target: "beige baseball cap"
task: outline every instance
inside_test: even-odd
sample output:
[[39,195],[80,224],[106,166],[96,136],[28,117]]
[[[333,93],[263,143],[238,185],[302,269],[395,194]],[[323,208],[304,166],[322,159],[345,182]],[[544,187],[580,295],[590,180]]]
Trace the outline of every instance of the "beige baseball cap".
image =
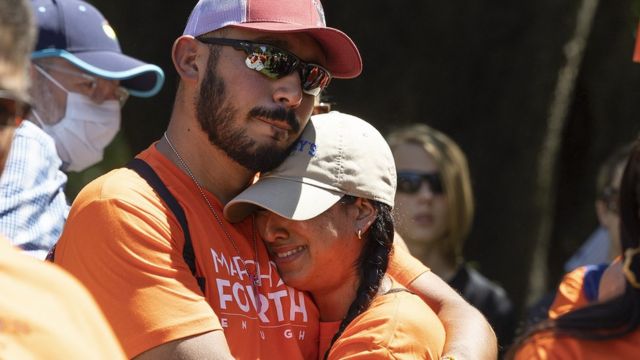
[[324,114],[313,116],[307,125],[289,157],[276,169],[262,175],[258,181],[234,198],[225,206],[224,215],[231,223],[240,221],[260,207],[292,220],[305,220],[313,218],[330,208],[344,195],[349,195],[374,200],[393,206],[397,181],[394,160],[392,153],[384,138],[372,125],[357,117],[335,111]]

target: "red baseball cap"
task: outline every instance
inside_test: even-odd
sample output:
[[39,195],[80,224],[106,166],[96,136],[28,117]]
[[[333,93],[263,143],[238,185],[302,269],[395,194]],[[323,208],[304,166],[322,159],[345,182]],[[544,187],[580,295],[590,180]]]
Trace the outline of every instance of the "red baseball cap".
[[315,39],[323,49],[327,60],[325,66],[335,78],[355,78],[362,72],[362,59],[356,46],[346,34],[339,30],[326,26],[323,8],[319,0],[200,0],[192,11],[184,31],[184,35],[199,36],[226,27],[233,27],[250,29],[273,33],[305,33]]

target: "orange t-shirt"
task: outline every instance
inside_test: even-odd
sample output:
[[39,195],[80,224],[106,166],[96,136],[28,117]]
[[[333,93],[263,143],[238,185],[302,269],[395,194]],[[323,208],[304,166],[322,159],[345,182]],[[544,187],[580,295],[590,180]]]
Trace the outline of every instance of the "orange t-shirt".
[[[93,294],[115,331],[129,358],[169,341],[216,330],[223,330],[233,356],[242,359],[286,359],[316,358],[318,349],[319,318],[317,309],[307,294],[286,286],[279,276],[262,241],[254,236],[251,218],[236,224],[229,224],[222,216],[222,206],[212,193],[205,193],[235,244],[229,240],[211,212],[192,179],[159,152],[154,144],[137,156],[152,167],[183,208],[188,222],[195,255],[198,274],[206,279],[206,290],[203,295],[182,256],[184,237],[178,221],[144,179],[130,169],[117,169],[97,179],[83,189],[74,202],[56,251],[56,262],[78,277]],[[262,285],[254,289],[247,272],[258,274]],[[418,275],[425,270],[417,267],[404,278]]]
[[406,287],[417,278],[424,273],[431,270],[419,260],[413,256],[406,250],[398,246],[395,245],[390,257],[387,272],[394,280]]
[[568,312],[585,306],[589,304],[589,302],[583,290],[583,283],[585,274],[587,271],[587,266],[581,266],[566,274],[563,278],[559,286],[553,302],[548,312],[549,319],[554,319]]
[[559,286],[554,300],[549,309],[548,313],[549,319],[554,319],[566,313],[586,306],[596,301],[598,296],[599,287],[601,278],[608,265],[606,264],[600,264],[598,265],[588,265],[582,266],[566,274],[563,278]]
[[[332,360],[348,359],[439,359],[442,354],[445,340],[445,332],[442,324],[436,315],[419,297],[404,290],[378,295],[372,302],[370,307],[352,321],[331,348],[328,358]],[[319,355],[322,359],[340,325],[340,321],[321,323]]]
[[75,279],[55,265],[37,260],[22,253],[10,245],[4,238],[0,239],[0,359],[126,359],[123,352],[106,320],[91,296]]
[[566,336],[554,336],[549,333],[543,333],[535,335],[521,346],[517,351],[515,356],[515,360],[592,360],[615,359],[637,359],[640,353],[640,330],[637,330],[621,338],[600,341],[590,340],[582,340]]

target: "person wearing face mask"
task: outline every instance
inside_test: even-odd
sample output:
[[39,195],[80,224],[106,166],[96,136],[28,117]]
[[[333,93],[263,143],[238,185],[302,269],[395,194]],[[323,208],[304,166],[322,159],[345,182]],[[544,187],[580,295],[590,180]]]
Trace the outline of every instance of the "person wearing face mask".
[[32,55],[30,96],[33,100],[33,107],[26,120],[16,131],[7,161],[5,173],[0,183],[0,232],[8,236],[14,244],[37,258],[44,258],[61,233],[69,208],[64,192],[67,178],[63,171],[79,172],[101,161],[105,147],[114,139],[120,127],[121,108],[129,96],[148,97],[155,95],[163,85],[164,75],[160,68],[125,55],[121,51],[115,32],[100,12],[90,4],[80,0],[32,0],[31,5],[36,18],[39,32],[36,47]]

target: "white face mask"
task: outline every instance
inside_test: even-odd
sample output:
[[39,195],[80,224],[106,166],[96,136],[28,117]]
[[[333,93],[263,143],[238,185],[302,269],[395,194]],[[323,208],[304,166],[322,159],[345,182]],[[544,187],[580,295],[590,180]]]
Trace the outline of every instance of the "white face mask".
[[44,131],[54,138],[58,154],[63,162],[62,170],[79,172],[97,163],[102,160],[104,149],[113,139],[119,130],[120,126],[121,107],[118,100],[106,100],[99,105],[84,95],[69,91],[47,73],[38,66],[35,66],[38,71],[67,94],[66,113],[60,121],[53,125],[45,124],[35,110],[32,112]]

